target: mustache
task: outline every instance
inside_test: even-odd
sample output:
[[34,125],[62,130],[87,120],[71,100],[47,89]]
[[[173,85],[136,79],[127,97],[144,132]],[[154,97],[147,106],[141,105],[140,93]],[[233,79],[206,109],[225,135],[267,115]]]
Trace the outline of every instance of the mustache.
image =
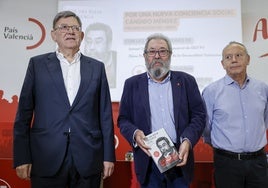
[[161,64],[163,67],[165,65],[164,61],[160,60],[153,60],[151,64],[152,67],[157,63]]
[[[169,68],[170,60],[166,61],[165,61],[158,59],[156,60],[152,60],[152,62],[151,63],[147,62],[146,63],[147,69],[151,76],[155,79],[161,79],[162,77],[166,75],[166,74],[169,70]],[[155,66],[155,64],[160,64],[160,66]]]

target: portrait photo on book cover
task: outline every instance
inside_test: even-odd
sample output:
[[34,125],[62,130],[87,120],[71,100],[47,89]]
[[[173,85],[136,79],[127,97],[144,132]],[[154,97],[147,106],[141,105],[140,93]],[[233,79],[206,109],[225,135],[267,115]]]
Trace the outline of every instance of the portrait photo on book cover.
[[154,162],[162,174],[164,172],[175,166],[181,161],[179,157],[179,154],[174,144],[167,133],[164,128],[160,128],[162,129],[157,130],[146,136],[144,140],[145,144],[149,146],[151,148],[147,151],[149,151],[151,155]]
[[161,153],[162,154],[158,160],[158,164],[157,165],[164,171],[168,169],[177,164],[179,159],[179,155],[174,145],[170,143],[170,140],[166,137],[160,137],[156,140],[156,144],[159,149]]

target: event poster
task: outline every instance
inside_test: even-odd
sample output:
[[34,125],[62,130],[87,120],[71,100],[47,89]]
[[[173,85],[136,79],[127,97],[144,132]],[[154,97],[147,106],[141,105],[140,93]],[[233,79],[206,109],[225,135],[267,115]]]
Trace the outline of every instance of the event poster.
[[[241,15],[241,9],[240,0],[219,0],[216,2],[212,0],[201,0],[203,1],[190,0],[186,1],[180,0],[175,1],[171,0],[162,1],[158,0],[151,1],[135,0],[137,1],[123,0],[91,0],[87,1],[59,1],[59,11],[64,10],[71,10],[77,13],[81,17],[83,25],[82,29],[85,33],[85,37],[81,49],[83,54],[98,58],[93,53],[89,53],[89,46],[94,46],[96,51],[97,45],[101,40],[88,39],[95,34],[87,34],[88,26],[95,23],[105,25],[110,28],[112,35],[110,42],[111,59],[98,57],[109,67],[106,71],[110,87],[112,100],[116,102],[120,100],[125,79],[129,77],[146,71],[145,63],[143,56],[145,41],[148,36],[153,33],[162,33],[168,36],[171,40],[173,46],[173,50],[171,62],[171,69],[188,72],[195,77],[201,90],[207,85],[225,74],[224,70],[221,65],[221,54],[222,50],[232,39],[241,42],[242,38]],[[112,64],[114,65],[111,69]]]

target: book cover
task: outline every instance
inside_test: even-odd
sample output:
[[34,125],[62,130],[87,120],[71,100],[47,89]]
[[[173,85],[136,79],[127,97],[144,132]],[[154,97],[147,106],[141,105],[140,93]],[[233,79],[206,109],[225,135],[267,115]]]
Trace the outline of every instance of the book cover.
[[162,128],[146,136],[144,140],[146,144],[146,145],[150,146],[149,152],[150,152],[152,157],[160,172],[162,173],[168,170],[173,167],[180,162],[179,155],[177,150],[164,128]]

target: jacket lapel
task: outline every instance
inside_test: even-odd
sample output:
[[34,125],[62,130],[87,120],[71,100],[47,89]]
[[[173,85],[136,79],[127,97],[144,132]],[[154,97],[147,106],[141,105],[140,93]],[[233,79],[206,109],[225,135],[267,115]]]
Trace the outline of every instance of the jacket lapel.
[[175,74],[172,70],[171,73],[171,83],[173,96],[174,114],[175,124],[176,130],[178,130],[179,120],[179,112],[181,108],[181,102],[180,104],[181,96],[181,81],[177,74]]
[[143,73],[145,74],[141,74],[138,81],[139,87],[138,93],[139,92],[141,94],[140,101],[136,101],[138,102],[142,104],[143,104],[145,111],[148,128],[148,132],[151,131],[151,116],[149,100],[148,84],[148,80],[147,73]]
[[91,79],[92,75],[92,71],[93,71],[92,67],[90,66],[90,62],[85,59],[85,55],[84,57],[81,53],[80,64],[80,69],[81,79],[79,88],[76,96],[73,103],[72,108],[77,104],[82,97],[83,93],[84,95],[86,90],[89,86],[89,83]]
[[46,62],[48,70],[51,76],[54,81],[55,85],[55,89],[56,87],[58,91],[62,97],[65,103],[69,106],[70,106],[67,93],[65,87],[62,72],[60,65],[60,63],[56,56],[56,53],[51,53],[48,57],[47,62]]

